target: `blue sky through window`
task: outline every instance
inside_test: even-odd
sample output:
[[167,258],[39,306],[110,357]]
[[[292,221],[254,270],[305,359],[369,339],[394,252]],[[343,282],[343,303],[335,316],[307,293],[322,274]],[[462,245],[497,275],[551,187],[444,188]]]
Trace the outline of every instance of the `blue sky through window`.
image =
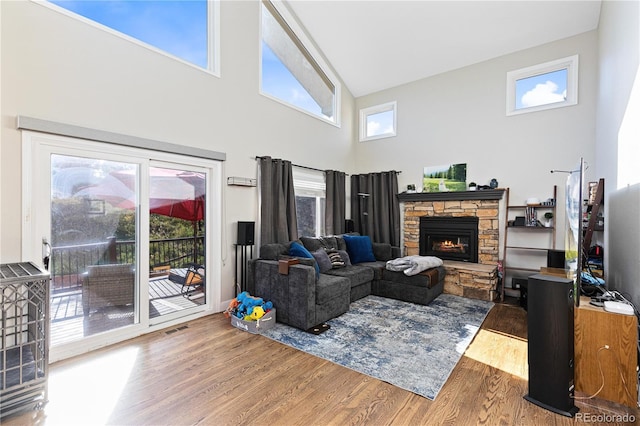
[[320,106],[314,100],[294,76],[278,58],[264,41],[262,43],[262,91],[286,102],[319,116],[323,116]]
[[519,109],[565,101],[567,96],[567,78],[568,80],[567,68],[560,70],[516,80],[516,110]]
[[394,110],[386,111],[367,115],[366,119],[367,121],[367,129],[366,136],[368,137],[394,133]]
[[142,1],[120,0],[98,1],[80,1],[48,0],[54,4],[144,42],[184,60],[206,69],[208,65],[208,40],[207,5],[207,0],[171,1]]

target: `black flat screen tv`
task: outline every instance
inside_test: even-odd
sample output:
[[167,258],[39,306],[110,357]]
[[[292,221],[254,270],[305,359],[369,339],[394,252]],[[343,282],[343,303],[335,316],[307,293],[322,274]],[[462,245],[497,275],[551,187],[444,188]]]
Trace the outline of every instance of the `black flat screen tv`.
[[582,222],[583,218],[583,195],[584,173],[584,159],[580,158],[578,165],[570,172],[566,182],[565,199],[566,232],[565,241],[565,268],[570,271],[574,281],[573,288],[573,294],[575,306],[579,306],[581,286],[581,276],[583,257],[583,252],[582,248],[583,236]]

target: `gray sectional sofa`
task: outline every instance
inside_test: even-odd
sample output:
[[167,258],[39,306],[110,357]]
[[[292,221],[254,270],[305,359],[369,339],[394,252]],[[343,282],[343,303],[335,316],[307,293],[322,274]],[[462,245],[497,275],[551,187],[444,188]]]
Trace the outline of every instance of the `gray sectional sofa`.
[[[267,244],[260,248],[260,257],[249,262],[248,292],[273,302],[276,309],[277,321],[306,330],[347,312],[350,303],[371,294],[426,305],[443,292],[445,271],[444,267],[433,268],[413,276],[407,276],[402,272],[389,271],[385,267],[387,261],[397,257],[399,253],[388,243],[370,243],[372,253],[363,261],[358,262],[362,257],[359,253],[349,252],[348,240],[353,251],[353,234],[346,235],[313,238],[305,236],[294,242]],[[314,256],[310,258],[295,257],[294,264],[288,264],[292,247],[296,243],[301,245]],[[334,261],[337,251],[345,265],[338,260],[328,266],[324,258],[326,251],[333,255]],[[369,240],[356,239],[360,242]]]

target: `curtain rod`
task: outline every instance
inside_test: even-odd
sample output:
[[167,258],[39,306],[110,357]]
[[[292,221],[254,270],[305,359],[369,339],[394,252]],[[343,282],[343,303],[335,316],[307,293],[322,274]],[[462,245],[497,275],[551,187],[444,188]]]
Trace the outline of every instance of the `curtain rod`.
[[[324,172],[326,170],[323,170],[316,168],[294,164],[292,162],[292,166],[293,166],[305,169],[316,171],[320,172]],[[255,160],[266,158],[266,156],[257,156],[256,155]],[[393,170],[389,172],[395,172],[393,173],[399,174],[402,172]],[[347,173],[345,173],[346,176],[351,176]]]
[[[322,170],[320,169],[307,166],[304,166],[292,163],[292,166],[305,169],[310,170],[321,172],[323,172],[326,170]],[[255,159],[256,160],[267,158],[267,156],[256,156]],[[348,175],[346,172],[345,175]]]

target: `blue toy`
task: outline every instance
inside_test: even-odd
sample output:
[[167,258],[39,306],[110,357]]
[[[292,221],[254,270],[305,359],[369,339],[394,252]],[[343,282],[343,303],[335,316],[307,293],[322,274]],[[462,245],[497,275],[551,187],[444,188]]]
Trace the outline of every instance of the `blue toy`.
[[243,318],[251,314],[255,306],[262,306],[264,302],[262,298],[250,296],[250,294],[246,291],[239,294],[236,298],[239,303],[236,314],[237,318]]
[[266,313],[273,309],[273,303],[269,301],[265,302],[262,298],[251,296],[248,292],[244,291],[237,296],[235,300],[234,307],[230,309],[232,313],[230,313],[240,319],[249,320],[254,320],[260,318]]

